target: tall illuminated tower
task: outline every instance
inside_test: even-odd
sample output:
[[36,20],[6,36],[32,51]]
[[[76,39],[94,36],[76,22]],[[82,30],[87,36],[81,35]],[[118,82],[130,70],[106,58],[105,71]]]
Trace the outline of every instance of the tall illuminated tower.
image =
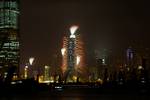
[[80,34],[77,33],[78,26],[73,26],[70,28],[70,32],[71,34],[63,39],[63,47],[61,51],[62,51],[62,71],[65,78],[65,81],[68,82],[76,82],[77,78],[81,76],[83,72],[84,60],[84,53],[83,44]]
[[15,66],[18,70],[19,66],[19,57],[20,59],[19,52],[19,29],[18,25],[19,13],[19,9],[18,0],[0,0],[0,74],[2,75],[13,66],[13,67]]
[[62,47],[64,48],[61,49],[62,59],[62,65],[61,67],[62,71],[63,76],[64,74],[67,69],[67,53],[68,55],[67,51],[68,39],[67,37],[63,37],[63,46]]

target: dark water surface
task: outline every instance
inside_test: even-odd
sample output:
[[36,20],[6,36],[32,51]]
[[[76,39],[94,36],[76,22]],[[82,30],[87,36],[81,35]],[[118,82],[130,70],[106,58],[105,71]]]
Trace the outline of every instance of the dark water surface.
[[5,94],[0,97],[0,100],[150,100],[150,96],[147,94],[128,93],[102,93],[98,91],[99,92],[95,91],[91,92],[85,91],[78,89],[80,90],[71,91],[73,90],[63,91],[57,91],[57,92],[55,91],[51,92],[47,91],[37,92],[36,91],[31,93],[32,92],[17,93]]

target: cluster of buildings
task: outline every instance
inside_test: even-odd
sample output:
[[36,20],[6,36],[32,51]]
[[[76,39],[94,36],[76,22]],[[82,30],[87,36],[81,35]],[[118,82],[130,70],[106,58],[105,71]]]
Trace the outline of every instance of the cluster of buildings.
[[148,73],[149,68],[148,67],[149,63],[148,58],[147,58],[144,56],[139,56],[137,51],[130,47],[129,47],[124,54],[125,55],[121,57],[125,59],[121,59],[113,58],[105,58],[107,59],[100,58],[96,58],[96,65],[92,67],[90,67],[90,77],[89,81],[91,82],[95,81],[103,83],[106,82],[117,82],[121,84],[123,84],[123,82],[132,82],[130,81],[140,82],[140,81],[144,82],[148,81],[149,77],[149,71]]
[[[45,66],[44,73],[40,78],[40,82],[52,82],[56,81],[57,82],[61,81],[66,83],[69,82],[75,82],[88,80],[88,78],[85,78],[88,76],[86,70],[85,61],[85,57],[84,44],[82,40],[81,34],[79,34],[78,29],[79,27],[75,25],[70,27],[70,33],[63,37],[62,45],[61,54],[61,65],[59,69],[57,70],[57,75],[50,75],[50,66]],[[59,73],[58,71],[59,70]]]
[[[122,80],[126,78],[131,78],[133,73],[135,74],[136,73],[138,78],[139,69],[140,71],[146,70],[146,63],[144,59],[139,60],[135,59],[135,52],[132,48],[128,48],[126,54],[126,58],[125,62],[120,65],[113,65],[116,66],[120,66],[117,68],[113,67],[112,68],[113,64],[108,64],[105,57],[101,58],[96,57],[95,62],[96,60],[96,65],[92,67],[86,65],[85,56],[84,41],[83,43],[82,37],[79,31],[78,30],[78,26],[75,25],[70,27],[70,33],[69,33],[63,37],[61,53],[61,60],[62,62],[57,75],[51,75],[51,66],[46,66],[44,67],[44,71],[42,75],[39,75],[37,71],[33,71],[30,69],[30,72],[29,69],[29,65],[30,67],[34,66],[32,64],[34,60],[34,58],[30,58],[29,63],[30,64],[25,66],[24,67],[23,72],[21,78],[26,79],[33,77],[37,80],[42,83],[43,82],[66,82],[64,83],[71,82],[101,82],[113,80],[118,80],[118,79]],[[17,79],[19,75],[19,70],[20,54],[19,50],[20,46],[19,39],[19,13],[19,7],[18,0],[0,0],[0,79],[2,79],[8,76],[8,74],[12,74],[13,75],[15,79]],[[122,77],[120,78],[115,78],[117,77]],[[143,75],[141,71],[141,74]]]
[[[66,83],[75,82],[98,82],[101,84],[105,82],[108,82],[115,81],[121,84],[126,81],[130,81],[134,80],[139,81],[146,82],[148,78],[148,62],[146,56],[143,55],[139,56],[140,53],[135,50],[131,47],[127,48],[126,53],[125,51],[123,58],[125,59],[109,58],[109,56],[106,56],[107,50],[104,49],[102,57],[98,57],[96,53],[95,58],[95,65],[93,66],[87,66],[86,63],[86,56],[85,52],[84,43],[82,39],[82,37],[78,30],[79,27],[74,25],[70,27],[70,33],[64,36],[62,40],[61,59],[62,63],[57,70],[54,70],[58,73],[54,75],[50,74],[53,71],[50,66],[45,66],[44,73],[43,71],[44,74],[39,78],[41,83],[44,82],[62,82]],[[115,60],[119,62],[120,63],[116,63]]]

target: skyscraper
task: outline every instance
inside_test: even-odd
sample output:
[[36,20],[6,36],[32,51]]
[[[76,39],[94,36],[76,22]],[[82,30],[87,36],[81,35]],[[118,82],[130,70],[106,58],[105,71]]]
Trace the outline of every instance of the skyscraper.
[[49,66],[45,66],[44,73],[44,81],[49,81],[50,79],[50,67]]
[[8,71],[12,66],[18,69],[19,67],[19,57],[20,59],[19,52],[19,29],[18,25],[19,13],[19,9],[18,0],[0,0],[0,74],[2,75]]
[[78,26],[73,26],[70,28],[70,32],[71,34],[65,37],[64,36],[63,43],[63,47],[61,51],[62,51],[62,70],[64,78],[65,81],[68,82],[73,82],[77,81],[77,79],[82,77],[84,72],[83,70],[85,66],[84,61],[84,53],[83,44],[80,34],[77,33]]
[[127,66],[129,67],[133,66],[134,62],[133,61],[134,56],[133,58],[133,53],[134,53],[132,48],[128,48],[126,52],[127,62]]
[[126,53],[127,57],[127,61],[130,62],[133,58],[133,50],[130,48],[128,48]]

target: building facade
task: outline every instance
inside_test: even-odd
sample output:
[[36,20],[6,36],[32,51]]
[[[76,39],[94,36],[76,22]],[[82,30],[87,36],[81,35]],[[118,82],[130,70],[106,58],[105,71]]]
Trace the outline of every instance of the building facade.
[[11,67],[15,67],[17,69],[16,72],[19,71],[19,60],[20,56],[19,51],[19,22],[18,24],[19,18],[19,9],[18,0],[0,0],[0,74],[2,75],[8,71]]
[[70,32],[71,34],[69,35],[64,37],[63,40],[63,47],[61,51],[62,51],[62,72],[65,82],[77,82],[79,78],[82,79],[83,79],[85,71],[84,73],[85,62],[84,57],[85,56],[84,51],[83,42],[79,33],[77,32],[78,26],[73,26],[70,28]]

